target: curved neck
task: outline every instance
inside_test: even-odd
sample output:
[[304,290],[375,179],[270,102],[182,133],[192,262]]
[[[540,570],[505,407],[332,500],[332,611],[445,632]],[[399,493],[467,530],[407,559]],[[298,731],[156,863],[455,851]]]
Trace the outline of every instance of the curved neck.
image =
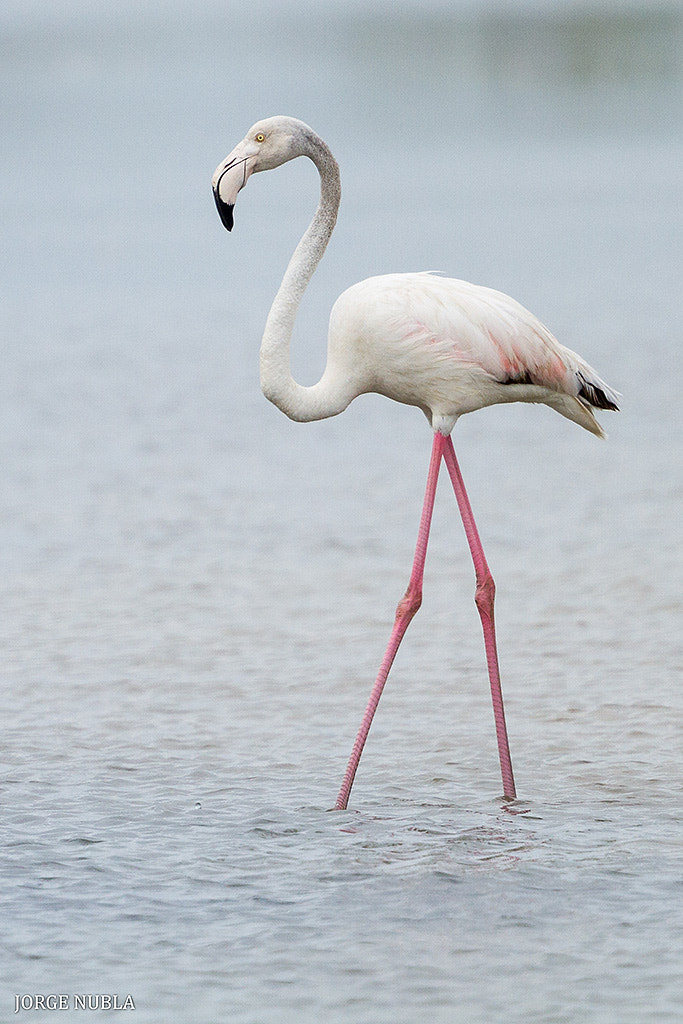
[[335,225],[341,196],[339,168],[329,148],[318,136],[311,132],[307,139],[306,155],[314,162],[319,172],[321,182],[320,201],[315,215],[294,251],[268,315],[260,351],[260,365],[261,387],[264,395],[291,419],[301,421],[321,419],[342,412],[350,399],[336,394],[326,373],[317,384],[307,388],[297,384],[291,376],[290,363],[290,341],[298,308],[306,288],[324,253]]

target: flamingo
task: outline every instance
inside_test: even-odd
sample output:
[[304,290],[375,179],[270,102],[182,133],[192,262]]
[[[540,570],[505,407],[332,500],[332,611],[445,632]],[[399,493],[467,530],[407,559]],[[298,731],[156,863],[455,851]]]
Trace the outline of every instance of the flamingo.
[[605,436],[592,409],[616,410],[618,396],[581,357],[559,343],[547,328],[517,301],[497,290],[427,273],[400,273],[371,277],[350,287],[338,297],[330,314],[327,363],[319,383],[301,387],[290,372],[290,341],[299,304],[334,230],[341,196],[339,167],[327,144],[303,121],[278,115],[257,122],[213,173],[212,186],[218,213],[227,231],[233,230],[235,200],[252,173],[273,169],[302,155],[312,159],[320,175],[320,198],[316,213],[295,249],[268,314],[260,350],[260,377],[263,394],[293,421],[312,421],[338,415],[360,394],[375,393],[422,410],[431,425],[433,441],[415,554],[407,590],[398,605],[390,639],[350,756],[334,808],[345,810],[373,717],[399,645],[422,600],[423,574],[438,475],[443,460],[451,480],[474,566],[476,581],[475,600],[482,624],[504,797],[512,801],[516,795],[501,688],[494,619],[495,584],[488,566],[450,435],[460,415],[497,403],[518,402],[542,403],[601,438]]

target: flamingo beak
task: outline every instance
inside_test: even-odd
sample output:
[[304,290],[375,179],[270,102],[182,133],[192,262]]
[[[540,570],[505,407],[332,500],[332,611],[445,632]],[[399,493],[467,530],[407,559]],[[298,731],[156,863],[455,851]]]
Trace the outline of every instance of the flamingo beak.
[[215,202],[221,220],[224,226],[228,231],[232,230],[234,223],[233,211],[237,195],[244,186],[255,167],[255,154],[246,143],[242,141],[218,167],[213,176],[212,185]]
[[234,204],[229,204],[222,201],[217,190],[214,190],[214,197],[219,216],[224,226],[228,231],[232,230],[234,223],[234,215],[233,217]]

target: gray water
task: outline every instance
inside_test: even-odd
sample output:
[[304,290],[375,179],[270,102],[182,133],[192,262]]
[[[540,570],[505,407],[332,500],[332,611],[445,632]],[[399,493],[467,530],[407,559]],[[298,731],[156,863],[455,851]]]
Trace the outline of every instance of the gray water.
[[[80,1020],[73,994],[131,994],[137,1022],[397,1024],[646,1024],[682,1020],[680,515],[681,15],[677,5],[402,6],[261,4],[248,15],[236,4],[36,4],[26,1],[2,13],[2,267],[1,708],[2,712],[0,1020]],[[428,268],[501,288],[524,302],[624,395],[622,413],[601,416],[610,438],[604,443],[543,407],[501,406],[461,419],[453,435],[494,576],[503,681],[519,800],[503,802],[469,557],[447,478],[439,486],[421,610],[406,636],[369,739],[347,813],[330,811],[410,567],[431,442],[419,412],[366,395],[333,421],[293,425],[259,394],[259,332],[288,257],[316,202],[316,172],[302,160],[252,180],[240,197],[232,236],[218,223],[209,187],[211,172],[255,119],[282,111],[305,119],[329,141],[342,166],[344,194],[338,229],[302,308],[292,352],[295,376],[310,384],[323,370],[327,311],[342,288],[369,274]],[[15,994],[68,994],[69,1012],[15,1011]]]

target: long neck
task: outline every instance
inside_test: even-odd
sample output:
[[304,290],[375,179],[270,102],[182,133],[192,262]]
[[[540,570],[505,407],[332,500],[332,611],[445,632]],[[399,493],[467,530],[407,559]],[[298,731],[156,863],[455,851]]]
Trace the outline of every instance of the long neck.
[[312,159],[319,171],[321,183],[320,201],[316,213],[297,246],[288,266],[267,318],[260,351],[260,365],[261,387],[264,395],[291,419],[301,421],[321,419],[342,412],[350,399],[338,394],[327,371],[318,383],[310,387],[301,386],[291,377],[290,362],[290,341],[298,308],[306,288],[323,255],[335,225],[341,195],[339,169],[335,159],[327,146],[318,136],[311,133],[306,154]]

